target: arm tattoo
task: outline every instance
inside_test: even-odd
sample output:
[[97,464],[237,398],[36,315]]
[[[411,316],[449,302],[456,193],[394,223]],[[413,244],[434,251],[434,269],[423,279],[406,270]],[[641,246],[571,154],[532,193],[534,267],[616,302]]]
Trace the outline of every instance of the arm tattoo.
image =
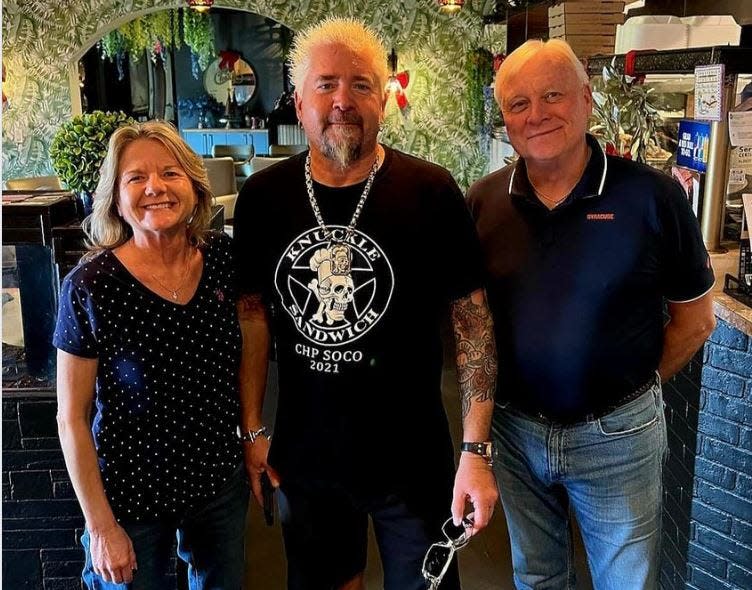
[[492,318],[484,297],[480,303],[475,303],[470,295],[452,303],[451,313],[456,349],[456,360],[463,419],[468,413],[473,402],[492,401],[495,393],[497,373],[497,359]]
[[240,321],[266,317],[266,307],[260,294],[245,294],[239,296],[237,307]]

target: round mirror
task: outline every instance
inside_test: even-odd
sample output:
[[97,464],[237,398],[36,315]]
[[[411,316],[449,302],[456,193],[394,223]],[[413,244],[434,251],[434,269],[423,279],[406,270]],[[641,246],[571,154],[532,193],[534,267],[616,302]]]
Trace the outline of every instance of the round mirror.
[[251,66],[241,58],[235,59],[232,69],[226,68],[220,68],[222,58],[216,58],[207,68],[204,73],[204,85],[207,92],[221,104],[225,104],[230,90],[232,89],[236,103],[242,105],[249,101],[254,95],[257,87],[255,72]]

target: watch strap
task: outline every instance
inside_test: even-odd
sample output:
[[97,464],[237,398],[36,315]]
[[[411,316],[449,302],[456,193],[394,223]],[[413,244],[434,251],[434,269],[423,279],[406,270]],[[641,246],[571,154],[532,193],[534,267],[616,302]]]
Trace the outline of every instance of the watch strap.
[[257,438],[263,435],[266,436],[267,434],[267,428],[263,426],[256,430],[242,431],[238,425],[236,432],[239,439],[243,442],[247,442],[251,444],[255,442]]
[[491,465],[493,458],[493,446],[492,441],[486,441],[482,442],[462,442],[460,449],[464,452],[467,452],[481,456]]

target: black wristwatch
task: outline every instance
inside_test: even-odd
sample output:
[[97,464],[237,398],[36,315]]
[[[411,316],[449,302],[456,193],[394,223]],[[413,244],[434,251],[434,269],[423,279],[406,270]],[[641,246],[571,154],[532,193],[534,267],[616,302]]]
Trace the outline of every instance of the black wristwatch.
[[493,465],[493,445],[492,441],[486,441],[484,442],[463,442],[461,445],[461,451],[475,454],[480,456],[485,459],[488,465]]

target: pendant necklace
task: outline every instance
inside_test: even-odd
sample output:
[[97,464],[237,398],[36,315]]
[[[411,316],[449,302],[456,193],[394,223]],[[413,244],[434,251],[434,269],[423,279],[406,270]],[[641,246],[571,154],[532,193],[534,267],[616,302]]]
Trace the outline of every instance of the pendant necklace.
[[365,202],[371,189],[379,164],[378,152],[372,166],[362,193],[342,239],[336,239],[324,221],[314,194],[313,181],[311,171],[311,156],[309,151],[305,163],[305,179],[308,197],[316,220],[325,237],[329,240],[328,248],[332,263],[332,274],[341,275],[349,275],[352,258],[352,253],[350,247],[347,243],[354,234],[355,228]]
[[190,260],[186,261],[186,266],[179,284],[175,289],[173,289],[167,286],[155,275],[151,274],[152,278],[166,291],[169,293],[174,301],[178,301],[179,293],[183,288],[185,286],[188,273],[190,266]]

